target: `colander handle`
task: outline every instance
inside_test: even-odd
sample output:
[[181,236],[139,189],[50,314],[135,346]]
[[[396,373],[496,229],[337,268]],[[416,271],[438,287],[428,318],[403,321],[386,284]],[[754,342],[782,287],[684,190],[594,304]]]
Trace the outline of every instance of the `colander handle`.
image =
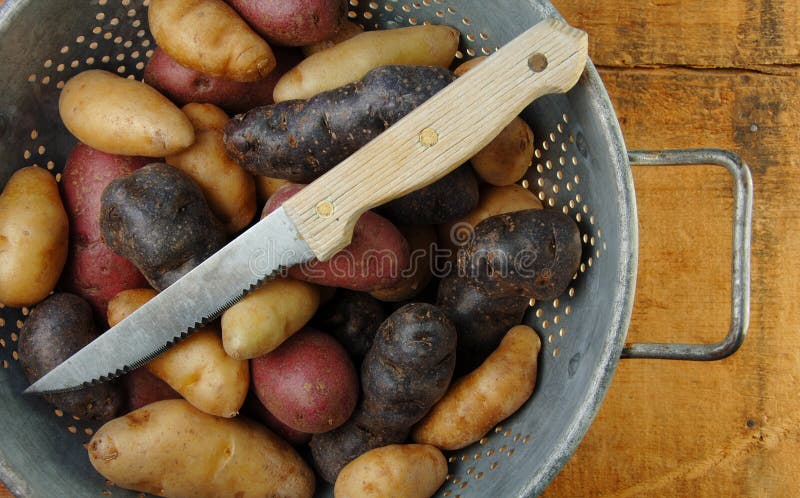
[[750,285],[750,262],[753,190],[751,174],[748,165],[736,154],[730,151],[715,149],[686,149],[684,150],[652,151],[629,151],[629,160],[632,165],[718,165],[726,167],[734,178],[734,214],[733,219],[731,319],[727,336],[719,342],[711,344],[645,343],[634,343],[626,344],[622,351],[621,358],[643,358],[709,361],[722,359],[734,353],[744,341],[749,321]]

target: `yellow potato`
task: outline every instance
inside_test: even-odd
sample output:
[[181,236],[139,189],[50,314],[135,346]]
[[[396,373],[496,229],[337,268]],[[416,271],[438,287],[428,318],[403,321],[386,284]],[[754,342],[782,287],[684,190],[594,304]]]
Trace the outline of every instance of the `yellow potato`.
[[270,280],[223,313],[221,321],[223,347],[228,355],[237,359],[249,359],[261,356],[275,349],[290,336],[301,329],[313,316],[319,306],[320,294],[318,287],[308,283],[286,278]]
[[485,60],[489,56],[478,56],[466,61],[462,63],[453,71],[456,76],[460,76],[462,75]]
[[17,170],[8,181],[0,197],[0,303],[17,307],[34,305],[49,295],[57,283],[67,258],[69,225],[68,218],[59,194],[59,187],[51,173],[41,168],[32,166]]
[[62,120],[69,131],[82,142],[96,149],[112,154],[157,157],[175,153],[188,147],[194,140],[194,129],[186,115],[164,96],[148,85],[140,81],[124,78],[103,70],[87,70],[73,77],[65,85],[59,98],[59,112]]
[[433,445],[444,450],[458,450],[480,440],[491,428],[517,411],[532,394],[535,386],[538,354],[541,347],[540,339],[533,329],[523,324],[510,329],[496,350],[477,369],[454,383],[445,395],[412,430],[412,437],[415,442]]
[[529,209],[541,209],[542,205],[538,198],[529,190],[516,184],[505,186],[496,186],[488,185],[481,188],[479,204],[464,218],[444,224],[438,226],[440,246],[449,249],[455,253],[469,242],[474,227],[483,220],[496,215]]
[[513,121],[502,130],[493,140],[470,159],[473,168],[480,178],[491,184],[501,186],[513,184],[523,178],[532,162],[533,152],[533,132],[525,121],[517,116]]
[[281,187],[291,182],[287,180],[262,176],[255,176],[256,189],[258,202],[262,205]]
[[365,32],[357,35],[330,48],[312,55],[282,76],[276,85],[273,94],[274,102],[295,99],[306,99],[318,93],[360,80],[369,70],[379,66],[396,64],[409,65],[424,65],[449,67],[458,47],[459,33],[455,28],[439,25],[422,25],[395,29]]
[[[146,365],[147,370],[167,383],[185,399],[200,410],[213,415],[229,418],[236,415],[243,404],[249,388],[250,375],[248,362],[233,359],[225,353],[219,333],[211,328],[207,327],[198,330]],[[109,302],[108,311],[109,326],[113,326],[157,294],[148,288],[122,291]]]
[[249,224],[257,212],[255,181],[252,176],[227,154],[223,140],[223,132],[218,128],[211,128],[220,118],[215,111],[206,109],[201,118],[198,108],[188,111],[199,125],[195,131],[196,139],[193,145],[177,154],[165,156],[166,162],[189,175],[201,189],[213,213],[222,222],[229,235],[238,232]]
[[151,0],[148,12],[149,28],[158,45],[171,57],[183,66],[211,75],[241,82],[252,82],[264,78],[276,67],[276,59],[269,45],[228,5],[222,0]]
[[105,424],[94,435],[87,446],[90,461],[97,471],[117,486],[164,497],[218,498],[224,497],[249,498],[271,496],[310,498],[314,494],[315,480],[313,472],[292,447],[264,427],[244,418],[228,419],[211,416],[196,409],[183,400],[166,400],[150,404]]
[[323,50],[330,48],[363,32],[364,28],[358,24],[351,21],[344,21],[336,33],[331,38],[317,42],[313,44],[302,47],[302,51],[304,56],[308,57]]
[[432,496],[445,481],[448,471],[446,459],[440,450],[430,445],[410,444],[396,444],[378,448],[368,451],[346,465],[337,477],[334,488],[334,498],[426,498]]
[[222,130],[228,121],[229,117],[224,110],[213,104],[207,103],[188,103],[181,109],[187,116],[196,131],[207,130]]

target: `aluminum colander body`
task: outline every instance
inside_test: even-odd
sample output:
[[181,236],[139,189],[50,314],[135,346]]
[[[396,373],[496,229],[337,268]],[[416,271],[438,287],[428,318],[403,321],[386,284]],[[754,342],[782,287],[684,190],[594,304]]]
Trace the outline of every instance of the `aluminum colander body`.
[[[457,452],[448,453],[450,475],[437,496],[486,497],[533,496],[542,491],[574,451],[599,408],[620,357],[631,313],[636,272],[637,228],[634,193],[627,153],[613,108],[595,69],[590,62],[578,84],[567,94],[540,98],[521,115],[533,129],[535,140],[533,163],[523,184],[533,191],[547,208],[562,211],[576,221],[582,233],[583,251],[580,267],[567,291],[554,301],[532,302],[525,319],[540,335],[543,344],[535,393],[519,412],[494,429],[478,443]],[[91,67],[139,78],[155,44],[147,28],[146,0],[77,0],[21,1],[7,0],[0,10],[0,188],[16,169],[35,164],[58,175],[76,141],[60,122],[57,104],[61,86],[72,76]],[[114,488],[92,469],[83,446],[97,427],[57,411],[37,398],[20,395],[27,386],[16,352],[20,328],[30,310],[2,308],[0,318],[0,477],[15,494],[28,497],[76,496],[140,496],[134,492]],[[547,1],[501,0],[490,2],[467,0],[376,1],[350,0],[350,18],[369,29],[399,27],[427,22],[454,26],[462,32],[459,59],[489,54],[541,19],[560,16]],[[321,488],[318,496],[332,496],[331,488]]]

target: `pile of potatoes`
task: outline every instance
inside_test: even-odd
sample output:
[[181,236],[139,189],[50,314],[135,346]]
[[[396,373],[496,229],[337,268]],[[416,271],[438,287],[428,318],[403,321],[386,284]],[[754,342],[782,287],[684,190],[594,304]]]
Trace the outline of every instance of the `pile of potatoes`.
[[[581,259],[579,228],[564,214],[544,209],[533,193],[518,185],[531,163],[534,134],[518,117],[469,162],[433,184],[365,213],[356,224],[352,244],[341,254],[356,262],[352,272],[341,273],[336,257],[289,269],[288,275],[271,280],[162,355],[116,381],[45,398],[52,404],[81,418],[104,422],[86,447],[94,468],[116,485],[162,496],[313,496],[317,475],[334,485],[336,497],[389,496],[422,497],[434,494],[449,473],[443,452],[473,444],[524,404],[534,390],[540,341],[535,331],[521,323],[530,298],[553,299],[566,289]],[[63,123],[78,140],[65,165],[60,186],[48,171],[32,166],[15,172],[0,196],[0,304],[34,307],[19,336],[20,362],[31,383],[123,319],[258,220],[476,64],[479,58],[450,71],[459,42],[459,31],[447,26],[418,26],[370,32],[348,21],[343,0],[229,0],[150,0],[149,25],[158,46],[140,82],[97,69],[77,74],[64,85],[58,106]],[[390,257],[370,259],[371,250]]]

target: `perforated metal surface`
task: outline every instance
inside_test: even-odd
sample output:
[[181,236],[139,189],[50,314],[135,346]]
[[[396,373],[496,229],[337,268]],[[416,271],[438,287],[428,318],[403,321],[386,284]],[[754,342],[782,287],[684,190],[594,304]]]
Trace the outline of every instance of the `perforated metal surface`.
[[[582,233],[584,258],[568,292],[551,302],[532,302],[526,321],[538,331],[543,343],[536,393],[523,409],[473,446],[448,455],[450,475],[438,495],[447,497],[526,496],[540,493],[573,452],[599,406],[618,361],[629,320],[635,282],[636,228],[634,197],[625,148],[615,116],[595,69],[590,64],[577,86],[566,95],[541,98],[522,114],[534,131],[536,146],[533,164],[523,183],[550,209],[559,209],[577,221]],[[60,87],[73,75],[90,68],[104,68],[129,77],[139,77],[155,45],[147,29],[146,0],[60,0],[44,2],[7,0],[0,10],[0,134],[0,187],[16,169],[35,164],[52,171],[57,177],[75,141],[60,122],[56,106]],[[83,446],[95,428],[61,413],[37,399],[19,395],[26,385],[16,354],[18,332],[29,310],[4,308],[0,310],[0,475],[15,494],[26,496],[138,496],[107,484],[90,466]],[[366,2],[351,0],[350,18],[370,29],[440,22],[458,28],[462,34],[459,59],[488,54],[543,18],[559,16],[550,3],[513,0],[491,2],[444,0]],[[331,489],[323,488],[319,496],[332,496]]]

